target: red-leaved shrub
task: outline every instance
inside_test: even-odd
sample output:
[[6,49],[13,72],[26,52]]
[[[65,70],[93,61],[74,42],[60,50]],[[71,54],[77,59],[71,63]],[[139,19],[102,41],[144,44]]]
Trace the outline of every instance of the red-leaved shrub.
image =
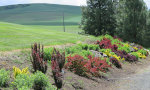
[[67,62],[65,66],[65,68],[77,74],[82,76],[85,75],[86,75],[86,71],[87,71],[85,67],[84,66],[87,62],[83,57],[79,55],[74,55],[76,56],[71,57],[71,55],[67,57]]
[[47,60],[44,60],[43,46],[42,44],[42,51],[40,45],[41,44],[37,45],[37,43],[35,43],[35,44],[31,46],[31,53],[32,51],[31,58],[31,62],[35,73],[37,70],[42,72],[45,73],[46,73],[47,69]]
[[111,49],[113,51],[117,51],[118,47],[116,44],[111,45],[113,44],[111,44],[111,40],[107,39],[108,38],[103,38],[103,40],[99,41],[98,40],[96,44],[98,44],[100,48],[107,49]]
[[100,71],[105,73],[108,69],[108,68],[112,66],[108,65],[108,62],[107,64],[106,59],[102,60],[98,57],[96,57],[88,56],[89,61],[88,59],[88,61],[84,66],[87,70],[88,73],[96,77],[100,76],[100,72],[99,74]]
[[65,65],[66,69],[67,69],[74,72],[75,73],[79,75],[90,76],[96,76],[94,77],[100,76],[100,71],[105,73],[108,69],[110,67],[112,67],[105,61],[107,60],[102,60],[98,57],[96,57],[88,56],[88,60],[85,60],[82,56],[78,55],[76,55],[72,57],[71,56],[67,57],[68,61],[69,62]]

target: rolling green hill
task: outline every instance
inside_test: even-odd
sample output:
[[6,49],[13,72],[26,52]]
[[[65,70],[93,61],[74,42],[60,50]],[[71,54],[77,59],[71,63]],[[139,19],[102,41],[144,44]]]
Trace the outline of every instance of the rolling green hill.
[[65,24],[68,25],[78,25],[80,23],[81,19],[81,8],[78,6],[61,5],[53,4],[18,4],[20,5],[16,5],[2,6],[0,8],[0,21],[2,22],[6,22],[19,24],[26,25],[62,25],[63,17],[63,13],[64,11],[65,20]]
[[[90,37],[86,36],[85,36],[73,33],[69,33],[61,31],[58,31],[58,28],[63,28],[60,26],[40,26],[22,25],[14,24],[10,23],[0,22],[0,51],[4,51],[18,49],[26,48],[30,48],[31,43],[38,42],[39,42],[45,45],[54,45],[59,44],[72,43],[76,43],[78,41],[82,41]],[[74,27],[78,28],[78,26],[68,26],[67,25],[68,29],[71,30],[73,29],[69,29],[70,28]]]

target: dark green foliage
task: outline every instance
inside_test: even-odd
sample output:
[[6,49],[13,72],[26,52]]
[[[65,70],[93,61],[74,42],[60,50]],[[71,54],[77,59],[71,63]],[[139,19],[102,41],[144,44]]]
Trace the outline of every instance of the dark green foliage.
[[0,72],[0,87],[6,87],[7,86],[10,79],[10,74],[9,76],[10,72],[5,70],[6,69],[1,69]]
[[144,34],[144,40],[143,38],[144,44],[143,45],[148,48],[150,48],[150,10],[148,11],[147,20],[147,25],[146,30]]
[[48,85],[49,80],[47,76],[41,72],[39,71],[38,71],[32,76],[33,82],[33,88],[36,90],[44,90]]
[[116,20],[114,14],[114,5],[112,0],[87,0],[87,6],[82,7],[82,23],[83,29],[87,35],[88,34],[94,35],[96,36],[108,33],[108,34],[113,35],[114,35],[115,31],[116,24]]
[[117,13],[118,13],[117,16],[117,25],[118,23],[117,31],[117,35],[123,39],[123,40],[137,43],[143,44],[142,39],[143,39],[143,35],[145,31],[146,27],[146,21],[147,11],[146,6],[143,0],[119,0],[118,8]]

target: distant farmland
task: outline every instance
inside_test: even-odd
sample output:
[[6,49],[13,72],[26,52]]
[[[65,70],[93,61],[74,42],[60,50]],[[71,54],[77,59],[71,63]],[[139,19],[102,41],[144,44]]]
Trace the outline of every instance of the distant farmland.
[[5,22],[20,24],[25,25],[55,25],[59,26],[62,25],[63,17],[63,13],[64,11],[65,25],[78,25],[81,21],[81,8],[77,6],[60,5],[52,4],[18,4],[20,5],[16,5],[2,6],[0,8],[0,21]]

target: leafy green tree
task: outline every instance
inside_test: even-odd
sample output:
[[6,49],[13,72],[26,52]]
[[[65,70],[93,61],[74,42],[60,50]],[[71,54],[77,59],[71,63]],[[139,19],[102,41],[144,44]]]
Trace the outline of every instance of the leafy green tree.
[[147,9],[145,4],[143,0],[119,0],[118,8],[117,13],[118,11],[117,20],[117,30],[116,30],[118,35],[124,39],[124,40],[137,43],[143,44],[143,39],[144,33],[146,29],[146,25],[147,13]]
[[115,14],[114,10],[115,12],[114,4],[114,0],[87,0],[87,6],[83,6],[82,9],[82,25],[83,29],[87,35],[88,34],[89,34],[97,36],[99,35],[106,34],[106,33],[112,35],[114,35],[116,26],[116,20],[114,14]]

